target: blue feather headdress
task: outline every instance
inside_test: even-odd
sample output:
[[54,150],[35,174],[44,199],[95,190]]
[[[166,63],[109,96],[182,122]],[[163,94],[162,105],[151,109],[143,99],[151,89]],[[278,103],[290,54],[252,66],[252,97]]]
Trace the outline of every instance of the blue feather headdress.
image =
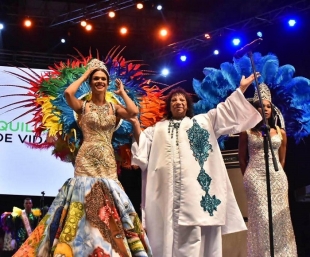
[[[310,134],[310,80],[303,77],[294,77],[295,70],[293,66],[288,64],[280,67],[278,57],[273,54],[268,54],[264,56],[257,52],[252,54],[256,70],[262,75],[258,78],[258,82],[267,84],[271,92],[272,98],[272,103],[279,109],[283,116],[285,121],[285,127],[287,135],[294,138],[297,143]],[[193,81],[193,87],[195,92],[200,99],[194,106],[195,114],[204,113],[215,107],[219,102],[224,101],[227,96],[239,86],[242,75],[247,76],[253,73],[250,58],[245,56],[239,59],[233,59],[233,63],[225,62],[220,65],[220,69],[208,68],[204,68],[203,72],[206,76],[201,82],[195,79]]]

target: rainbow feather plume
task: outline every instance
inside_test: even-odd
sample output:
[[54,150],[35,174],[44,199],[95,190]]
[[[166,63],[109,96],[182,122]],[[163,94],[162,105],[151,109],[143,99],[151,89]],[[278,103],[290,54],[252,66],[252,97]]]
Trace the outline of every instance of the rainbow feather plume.
[[[74,163],[75,157],[83,139],[82,133],[77,123],[74,111],[68,106],[64,97],[64,91],[70,84],[81,76],[85,72],[88,62],[93,58],[91,54],[85,57],[78,52],[79,56],[67,61],[56,64],[47,71],[40,74],[31,69],[20,69],[22,74],[7,72],[28,84],[27,86],[13,85],[0,85],[3,87],[15,87],[18,91],[16,94],[4,95],[0,97],[9,97],[16,96],[23,97],[25,100],[20,100],[0,108],[6,112],[27,107],[29,109],[13,119],[15,120],[30,113],[34,116],[27,122],[31,125],[36,136],[46,135],[46,141],[40,144],[36,143],[27,143],[32,149],[45,149],[52,148],[54,156],[64,161]],[[143,63],[137,60],[127,61],[121,55],[122,50],[114,46],[103,60],[109,71],[110,75],[110,82],[106,97],[109,102],[124,104],[123,100],[113,92],[116,90],[115,81],[116,78],[120,78],[123,82],[128,95],[140,109],[140,114],[139,118],[143,127],[145,128],[153,125],[164,116],[164,102],[161,98],[165,90],[156,86],[154,82],[146,78],[149,75],[154,75],[152,71],[142,69]],[[119,165],[130,166],[130,150],[132,127],[129,122],[122,120],[114,134],[112,143],[116,153]],[[76,93],[76,97],[85,100],[90,99],[90,88],[88,82],[83,82]],[[96,58],[100,59],[98,52]],[[26,93],[19,92],[26,91]]]

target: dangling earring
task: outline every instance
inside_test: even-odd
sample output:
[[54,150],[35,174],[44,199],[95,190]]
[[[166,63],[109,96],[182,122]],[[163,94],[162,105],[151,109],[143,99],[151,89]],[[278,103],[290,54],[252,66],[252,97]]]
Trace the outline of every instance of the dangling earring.
[[277,114],[276,116],[275,114],[274,121],[275,126],[277,126],[278,118]]

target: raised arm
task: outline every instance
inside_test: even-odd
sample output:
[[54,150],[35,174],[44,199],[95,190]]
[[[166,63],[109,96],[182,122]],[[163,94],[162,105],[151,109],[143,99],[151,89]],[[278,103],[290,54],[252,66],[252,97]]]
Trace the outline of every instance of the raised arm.
[[248,137],[246,132],[244,131],[245,132],[241,132],[239,138],[238,155],[240,167],[243,176],[244,174],[247,166],[248,156]]
[[209,119],[212,124],[215,135],[217,138],[222,135],[234,134],[239,133],[248,129],[252,128],[262,119],[261,115],[246,99],[243,94],[243,93],[254,80],[254,74],[246,78],[243,75],[242,77],[239,88],[228,97],[224,102],[220,103],[213,109],[209,111],[206,115]]
[[134,131],[134,137],[135,141],[133,143],[131,148],[132,158],[132,165],[136,165],[140,167],[142,171],[146,171],[147,169],[149,158],[150,153],[154,135],[155,127],[149,127],[147,128],[142,132],[138,123],[136,123],[135,127],[136,131]]
[[127,94],[124,88],[124,86],[121,80],[120,79],[116,79],[116,85],[117,89],[114,93],[122,97],[125,103],[126,107],[125,107],[121,105],[116,105],[116,112],[120,118],[127,119],[133,118],[137,115],[139,111],[137,107]]
[[137,144],[139,145],[139,139],[141,132],[140,122],[139,121],[137,117],[133,117],[135,118],[131,118],[127,120],[132,124],[133,128],[133,136]]
[[82,100],[76,98],[75,95],[78,89],[84,81],[86,81],[88,77],[93,70],[92,68],[88,68],[80,78],[79,78],[71,84],[69,86],[64,92],[65,97],[68,104],[76,113],[80,114],[82,109],[82,104],[83,104]]
[[[239,87],[242,92],[243,93],[244,93],[254,80],[255,78],[254,74],[251,74],[249,77],[245,78],[245,76],[242,76]],[[259,72],[256,72],[256,76],[258,77],[260,76]]]
[[282,167],[283,168],[284,168],[286,155],[287,139],[286,132],[282,129],[281,128],[281,132],[282,138],[281,145],[278,151],[279,155],[279,161]]

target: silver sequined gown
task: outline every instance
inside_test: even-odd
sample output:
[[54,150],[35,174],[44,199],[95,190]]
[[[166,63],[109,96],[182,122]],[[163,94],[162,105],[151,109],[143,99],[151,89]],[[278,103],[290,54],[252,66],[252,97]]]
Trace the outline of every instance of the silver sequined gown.
[[[264,160],[263,137],[252,134],[247,130],[248,139],[249,162],[244,175],[244,184],[247,196],[248,206],[248,227],[247,250],[247,257],[270,257],[269,231],[267,193],[266,184],[266,178]],[[281,137],[277,134],[271,137],[272,144],[276,157],[278,163],[279,171],[276,172],[272,164],[271,153],[269,153],[270,180],[271,184],[272,213],[274,238],[274,256],[279,257],[292,257],[297,256],[296,243],[291,221],[288,199],[288,183],[286,175],[279,162],[278,157],[278,150],[281,144]]]

